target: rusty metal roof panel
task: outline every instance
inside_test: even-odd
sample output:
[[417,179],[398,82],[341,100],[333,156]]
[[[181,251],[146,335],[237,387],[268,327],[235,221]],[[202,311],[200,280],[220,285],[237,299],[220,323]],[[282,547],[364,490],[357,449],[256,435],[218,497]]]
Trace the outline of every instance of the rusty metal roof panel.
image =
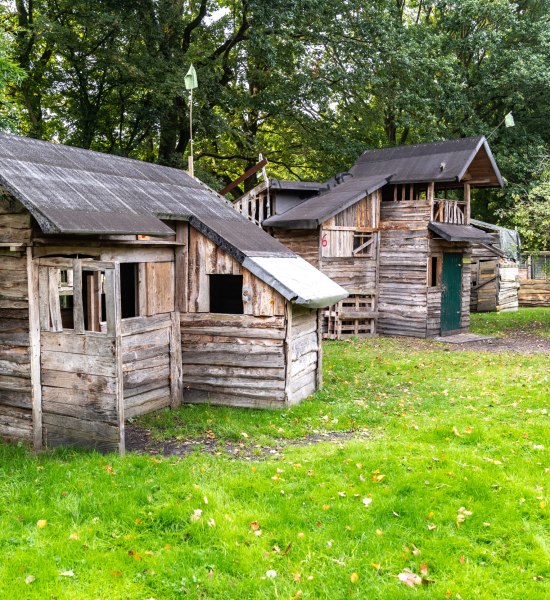
[[333,216],[352,205],[367,195],[375,191],[387,183],[389,175],[376,175],[371,177],[351,178],[341,184],[334,187],[327,192],[309,199],[283,213],[270,217],[263,222],[263,226],[282,228],[305,229],[314,229]]

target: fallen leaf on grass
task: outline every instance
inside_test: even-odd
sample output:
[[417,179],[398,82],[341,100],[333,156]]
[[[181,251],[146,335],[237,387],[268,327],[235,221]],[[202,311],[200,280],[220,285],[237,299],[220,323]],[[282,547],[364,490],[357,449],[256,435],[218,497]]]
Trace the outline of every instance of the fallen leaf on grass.
[[323,510],[328,510],[330,509],[330,505],[326,504],[325,504],[322,506]]
[[122,571],[112,571],[111,574],[111,576],[115,577],[119,577],[123,575]]
[[366,497],[362,499],[362,502],[366,508],[367,507],[373,502],[372,498],[371,498]]
[[260,523],[257,521],[252,521],[250,524],[250,528],[254,531],[261,529]]
[[420,572],[423,576],[427,575],[428,571],[428,567],[427,563],[422,563],[420,566]]
[[66,571],[62,571],[60,574],[60,576],[67,577],[74,577],[74,573],[72,570],[68,570]]
[[30,584],[34,582],[37,579],[32,575],[30,575],[25,578],[25,582],[26,584]]
[[103,468],[108,474],[113,475],[115,474],[115,472],[110,464],[105,464]]
[[140,561],[143,560],[143,557],[138,553],[133,550],[129,550],[128,553],[128,554],[134,558],[134,560]]
[[459,437],[463,437],[463,436],[458,430],[456,426],[453,426],[452,431],[455,436]]
[[196,522],[201,518],[203,511],[200,509],[195,509],[190,517],[190,521],[192,522]]
[[437,527],[437,525],[433,524],[428,524],[427,528],[428,528],[429,531],[432,531],[436,529]]
[[380,536],[384,535],[384,531],[380,529],[376,529],[375,533]]
[[413,588],[418,585],[421,585],[422,581],[422,578],[416,574],[410,571],[406,570],[398,575],[398,579],[403,583],[409,587]]
[[298,600],[302,595],[302,590],[298,590],[295,595],[290,598],[290,600]]
[[36,524],[37,528],[42,529],[46,527],[47,525],[47,520],[43,519],[39,519]]
[[352,583],[357,583],[357,582],[359,579],[359,575],[355,572],[353,572],[350,577],[351,584]]
[[265,576],[269,578],[274,578],[277,576],[277,572],[274,570],[267,570]]
[[74,532],[70,534],[69,537],[70,540],[78,540],[79,538],[78,533]]
[[285,549],[282,553],[281,556],[285,556],[289,554],[292,548],[292,542],[289,542],[289,543]]

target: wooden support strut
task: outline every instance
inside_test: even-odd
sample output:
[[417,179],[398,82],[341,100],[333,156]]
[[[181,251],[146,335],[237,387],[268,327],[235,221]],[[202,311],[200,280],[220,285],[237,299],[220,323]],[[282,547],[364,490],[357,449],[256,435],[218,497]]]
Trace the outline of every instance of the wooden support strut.
[[264,158],[259,162],[255,165],[249,169],[242,175],[232,182],[217,192],[223,196],[227,194],[241,183],[253,175],[268,164],[268,160]]

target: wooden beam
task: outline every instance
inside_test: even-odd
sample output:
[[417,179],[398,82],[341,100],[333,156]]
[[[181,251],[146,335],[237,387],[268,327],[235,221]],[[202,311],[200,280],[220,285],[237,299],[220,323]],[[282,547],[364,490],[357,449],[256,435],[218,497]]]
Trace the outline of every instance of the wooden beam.
[[41,451],[43,442],[42,431],[42,395],[41,376],[40,353],[40,333],[39,296],[38,267],[33,261],[31,248],[27,246],[27,267],[28,287],[29,309],[29,340],[30,368],[32,391],[33,444],[36,451]]
[[267,159],[263,159],[255,165],[249,169],[242,175],[232,182],[220,190],[218,193],[223,196],[227,194],[241,183],[253,175],[268,164]]

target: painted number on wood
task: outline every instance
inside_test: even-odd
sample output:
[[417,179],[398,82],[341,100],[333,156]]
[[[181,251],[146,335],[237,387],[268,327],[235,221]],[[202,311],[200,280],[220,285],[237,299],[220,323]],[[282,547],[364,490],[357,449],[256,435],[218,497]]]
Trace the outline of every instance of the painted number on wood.
[[322,247],[326,247],[328,246],[327,233],[324,233],[322,237]]

